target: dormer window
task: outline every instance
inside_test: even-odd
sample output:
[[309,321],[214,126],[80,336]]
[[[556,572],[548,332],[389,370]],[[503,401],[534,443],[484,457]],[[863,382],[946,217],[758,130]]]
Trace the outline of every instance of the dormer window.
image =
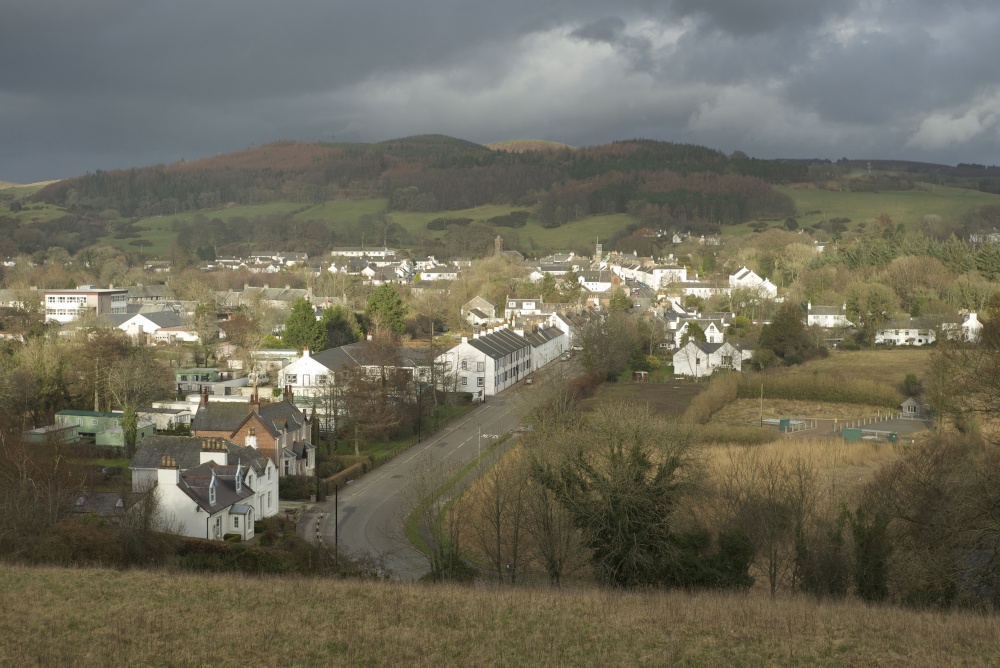
[[241,463],[238,463],[235,480],[235,489],[237,493],[241,492],[242,486],[242,473],[243,471]]
[[209,485],[209,501],[210,505],[215,505],[217,497],[216,493],[217,491],[217,478],[213,469],[211,479]]

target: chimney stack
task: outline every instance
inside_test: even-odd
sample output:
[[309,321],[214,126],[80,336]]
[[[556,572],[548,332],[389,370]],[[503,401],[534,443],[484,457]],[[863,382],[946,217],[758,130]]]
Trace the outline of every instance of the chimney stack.
[[207,407],[209,401],[208,394],[208,390],[207,386],[202,386],[199,404],[199,407]]
[[293,397],[292,388],[291,384],[286,384],[284,391],[284,400],[291,403],[293,401]]

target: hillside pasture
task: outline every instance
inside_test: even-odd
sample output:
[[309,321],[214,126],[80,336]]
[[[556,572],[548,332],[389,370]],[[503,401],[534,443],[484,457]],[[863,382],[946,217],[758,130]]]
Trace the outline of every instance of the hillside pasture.
[[492,588],[277,577],[249,578],[245,576],[5,566],[0,581],[0,662],[5,665],[200,666],[238,666],[262,664],[261,643],[219,641],[246,636],[247,611],[278,611],[263,636],[267,650],[262,663],[303,666],[581,665],[786,666],[902,665],[920,667],[994,665],[1000,649],[1000,627],[994,617],[972,613],[910,610],[834,600],[819,603],[805,597],[769,599],[766,595],[671,591],[627,592],[602,590],[513,587]]
[[[896,224],[903,223],[908,229],[914,229],[926,215],[938,215],[946,222],[959,220],[968,210],[989,204],[1000,204],[1000,196],[968,189],[920,183],[917,189],[908,191],[862,192],[849,192],[781,187],[776,188],[792,198],[800,215],[797,219],[800,227],[808,227],[823,220],[835,218],[851,218],[850,228],[854,230],[859,222],[871,222],[882,213],[888,213]],[[803,214],[812,211],[819,211],[808,215]]]

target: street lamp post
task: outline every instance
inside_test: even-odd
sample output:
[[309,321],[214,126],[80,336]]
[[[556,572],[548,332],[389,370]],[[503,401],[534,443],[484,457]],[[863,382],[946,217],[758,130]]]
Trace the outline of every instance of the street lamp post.
[[418,410],[417,420],[418,434],[418,444],[422,439],[422,392],[423,384],[418,381],[417,388],[418,400],[417,404]]

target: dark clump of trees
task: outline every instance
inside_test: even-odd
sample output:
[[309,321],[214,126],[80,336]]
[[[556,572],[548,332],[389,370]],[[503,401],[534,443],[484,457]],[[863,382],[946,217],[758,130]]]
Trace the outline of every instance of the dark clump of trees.
[[800,364],[808,360],[828,354],[826,348],[816,344],[815,337],[810,335],[803,321],[803,315],[799,306],[788,301],[779,307],[772,321],[762,327],[758,340],[754,359],[759,369],[778,363],[789,365]]
[[748,535],[738,526],[725,527],[715,533],[700,524],[683,521],[685,503],[691,503],[690,492],[703,481],[695,459],[690,429],[655,415],[648,409],[616,405],[602,407],[576,427],[565,431],[556,439],[564,443],[578,443],[577,449],[557,459],[535,452],[530,471],[532,480],[553,495],[570,519],[599,583],[615,587],[704,587],[740,589],[749,587],[753,581],[748,571],[756,550]]

